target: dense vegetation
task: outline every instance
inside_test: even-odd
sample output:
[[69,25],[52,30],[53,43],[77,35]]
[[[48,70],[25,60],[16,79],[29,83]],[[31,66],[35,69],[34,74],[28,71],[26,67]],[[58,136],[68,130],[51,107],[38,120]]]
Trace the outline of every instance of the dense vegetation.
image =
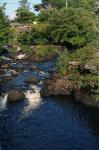
[[[23,33],[19,36],[18,40],[21,44],[36,45],[40,44],[47,45],[56,45],[60,46],[60,44],[63,48],[63,51],[58,52],[59,56],[57,66],[59,74],[60,73],[67,76],[69,80],[74,80],[78,88],[85,89],[85,91],[95,93],[99,92],[99,22],[98,3],[94,0],[68,0],[66,4],[66,0],[59,0],[61,1],[55,0],[42,0],[42,3],[34,6],[35,10],[39,11],[39,13],[36,19],[37,25],[33,24],[32,27],[31,31],[24,33]],[[42,56],[46,55],[49,51],[45,48],[41,46],[41,51],[37,50],[37,54],[41,53]],[[77,64],[77,66],[70,66],[71,64],[69,63],[74,63],[74,65]],[[55,49],[51,49],[52,52]]]
[[0,7],[0,51],[2,47],[6,45],[9,41],[11,37],[10,27],[10,23],[7,16],[5,14],[5,5],[1,6]]
[[[41,2],[43,3],[35,6],[35,7],[42,6],[42,9],[39,8],[39,13],[35,21],[37,22],[36,26],[34,23],[32,26],[32,30],[28,32],[24,33],[23,33],[20,35],[18,40],[23,44],[27,43],[31,45],[41,43],[61,45],[63,45],[68,48],[78,48],[85,45],[90,42],[94,39],[97,38],[99,31],[98,32],[99,22],[99,15],[96,15],[95,11],[97,7],[96,8],[95,2],[94,0],[84,1],[84,0],[80,2],[75,1],[75,0],[71,0],[69,4],[68,3],[68,8],[66,9],[64,4],[64,0],[57,2],[59,1],[53,1],[53,0],[49,2],[48,0],[45,0]],[[58,8],[57,9],[57,4],[60,7]],[[17,19],[21,18],[17,16],[18,17]],[[76,2],[74,3],[73,3],[74,1]]]

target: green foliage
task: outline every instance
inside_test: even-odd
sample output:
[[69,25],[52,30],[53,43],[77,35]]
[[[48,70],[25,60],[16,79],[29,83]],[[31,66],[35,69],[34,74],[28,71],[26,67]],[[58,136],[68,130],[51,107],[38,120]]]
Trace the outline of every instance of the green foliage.
[[88,10],[93,10],[97,7],[96,2],[96,0],[69,0],[68,4],[70,8],[71,7],[75,7],[73,8],[81,7]]
[[66,3],[66,1],[64,0],[42,0],[42,2],[43,3],[34,5],[34,9],[37,11],[39,11],[43,9],[57,8],[60,9],[64,7]]
[[33,23],[33,22],[35,18],[35,14],[29,10],[29,4],[27,0],[22,0],[18,3],[20,3],[20,7],[17,9],[16,14],[16,21],[20,23],[27,23],[25,24]]
[[47,29],[48,27],[46,26],[49,26],[45,23],[40,23],[36,25],[33,25],[31,31],[19,34],[18,37],[18,42],[22,44],[34,45],[39,44],[44,44],[48,43],[48,35],[49,33]]
[[77,8],[76,10],[73,8],[69,8],[67,11],[63,9],[59,11],[57,10],[53,10],[53,14],[49,19],[49,29],[51,34],[52,40],[55,43],[65,45],[70,45],[74,47],[74,46],[79,47],[85,45],[85,44],[90,42],[92,39],[96,38],[98,33],[97,32],[94,27],[94,25],[95,15],[93,13],[82,8]]
[[25,9],[29,9],[29,5],[28,0],[20,0],[19,3],[21,8]]
[[16,13],[16,21],[20,23],[27,23],[25,24],[29,23],[33,23],[33,22],[35,18],[35,14],[34,13],[29,11],[29,10],[21,8],[18,8],[17,12]]
[[[95,15],[94,11],[96,10],[96,0],[67,0],[67,10],[66,7],[66,1],[64,0],[42,0],[42,3],[38,5],[38,10],[39,8],[40,12],[38,15],[37,20],[46,24],[48,24],[48,27],[46,31],[48,33],[47,36],[43,35],[41,39],[46,38],[48,42],[50,42],[54,44],[57,44],[64,45],[71,49],[72,48],[76,48],[81,47],[88,43],[97,37],[99,33],[99,17]],[[40,35],[42,34],[44,33],[40,33]]]
[[48,21],[48,19],[50,16],[50,11],[42,10],[38,15],[37,20],[40,22],[44,22]]
[[99,83],[98,76],[86,75],[88,76],[83,76],[81,79],[82,83],[82,87],[81,85],[82,90],[83,90],[88,93],[95,93],[95,91],[99,89]]
[[69,62],[78,62],[79,66],[79,67],[82,71],[85,67],[87,65],[91,72],[91,73],[95,74],[94,73],[99,71],[99,58],[98,54],[99,56],[98,52],[99,54],[98,46],[99,48],[98,42],[99,44],[99,40],[97,38],[96,42],[94,41],[90,43],[84,47],[76,50],[72,52],[66,51],[62,53],[59,54],[58,64],[58,68],[59,72],[63,73],[72,72],[70,71],[74,72],[72,71],[76,72],[79,70],[75,68],[73,69],[72,67],[72,70],[69,70]]
[[22,51],[28,54],[32,54],[32,48],[28,45],[21,45],[21,47]]
[[30,45],[31,43],[31,36],[30,32],[26,32],[18,34],[17,39],[18,43],[20,43],[22,45]]
[[[37,17],[37,24],[35,25],[33,25],[31,32],[28,32],[20,35],[19,40],[22,44],[26,44],[26,43],[31,45],[36,44],[47,44],[52,43],[50,44],[64,45],[68,48],[70,49],[75,48],[79,48],[85,45],[90,42],[98,36],[99,32],[98,33],[99,23],[99,17],[95,15],[96,14],[92,12],[92,10],[87,8],[87,5],[94,7],[94,0],[83,1],[83,0],[77,1],[79,0],[75,1],[72,0],[68,1],[68,10],[64,9],[63,4],[64,4],[64,0],[60,1],[53,0],[49,1],[50,0],[46,0],[42,1],[42,7],[47,8],[45,9],[41,9],[41,10]],[[58,5],[60,8],[60,4],[62,4],[60,11],[58,7],[55,7]],[[25,19],[27,23],[29,19]],[[49,5],[50,3],[51,7],[49,9]],[[25,17],[27,16],[26,14]]]
[[9,21],[6,15],[5,14],[5,6],[0,6],[0,47],[1,49],[4,45],[8,45],[6,44],[8,43],[10,38],[11,38],[11,34]]
[[61,9],[65,7],[66,9],[66,7],[69,8],[69,7],[76,8],[81,7],[86,9],[93,10],[95,9],[97,5],[96,4],[96,0],[66,0],[68,1],[64,0],[42,0],[42,2],[43,3],[34,5],[35,10],[38,11],[42,10],[43,9],[47,9],[47,10],[51,8],[54,8]]
[[60,51],[59,55],[57,67],[59,72],[62,74],[66,74],[68,71],[68,65],[69,59],[67,50],[65,50],[62,54]]

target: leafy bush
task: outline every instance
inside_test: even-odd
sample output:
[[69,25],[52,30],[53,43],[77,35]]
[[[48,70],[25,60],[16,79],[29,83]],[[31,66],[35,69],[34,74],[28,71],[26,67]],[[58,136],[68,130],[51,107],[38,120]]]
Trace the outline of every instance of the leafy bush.
[[48,34],[49,34],[47,30],[47,27],[48,25],[44,23],[38,23],[37,25],[33,25],[31,31],[26,32],[18,34],[18,42],[22,44],[31,45],[44,44],[48,43]]
[[[62,9],[59,12],[57,9],[53,9],[53,13],[52,14],[49,18],[48,23],[49,21],[49,28],[52,40],[55,43],[65,45],[70,45],[72,47],[79,47],[83,46],[91,41],[97,37],[98,35],[97,31],[94,25],[95,21],[97,20],[95,14],[90,11],[80,7],[75,9],[74,8]],[[98,20],[99,22],[99,19]]]

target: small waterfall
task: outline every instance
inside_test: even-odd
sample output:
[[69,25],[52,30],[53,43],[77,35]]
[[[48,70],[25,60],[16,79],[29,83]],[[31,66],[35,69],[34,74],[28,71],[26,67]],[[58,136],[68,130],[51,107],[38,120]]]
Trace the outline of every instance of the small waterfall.
[[24,93],[26,97],[26,98],[28,101],[28,105],[26,109],[28,112],[28,110],[37,108],[40,104],[41,100],[40,92],[40,88],[34,85],[33,85],[32,89],[27,91]]
[[7,94],[2,94],[0,97],[0,108],[5,108],[6,106],[8,94],[6,93]]
[[23,119],[24,118],[28,117],[28,114],[29,116],[32,111],[33,110],[34,110],[40,106],[42,100],[40,94],[40,88],[35,85],[33,85],[31,89],[26,91],[25,93],[24,91],[25,96],[28,101],[28,106],[24,108],[24,111],[23,109],[22,114],[19,120]]

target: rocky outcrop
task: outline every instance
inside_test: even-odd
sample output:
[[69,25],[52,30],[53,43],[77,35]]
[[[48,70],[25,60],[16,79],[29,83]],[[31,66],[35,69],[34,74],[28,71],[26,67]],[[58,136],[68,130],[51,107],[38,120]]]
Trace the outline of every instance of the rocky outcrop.
[[7,102],[15,102],[20,101],[25,99],[25,97],[24,93],[18,90],[12,90],[8,92]]
[[53,96],[64,95],[68,95],[68,96],[72,94],[73,88],[73,82],[65,79],[63,78],[59,78],[56,76],[55,78],[55,75],[52,79],[45,81],[45,86],[43,90],[41,91],[41,95],[44,96]]
[[80,102],[86,105],[86,106],[99,107],[99,94],[89,94],[81,90],[79,85],[75,85],[77,84],[73,81],[68,80],[68,78],[60,76],[58,76],[57,74],[53,76],[52,79],[46,80],[44,84],[44,88],[41,91],[41,96],[45,97],[50,96],[60,96],[58,95],[66,96],[70,96],[74,99],[76,100],[74,101]]

